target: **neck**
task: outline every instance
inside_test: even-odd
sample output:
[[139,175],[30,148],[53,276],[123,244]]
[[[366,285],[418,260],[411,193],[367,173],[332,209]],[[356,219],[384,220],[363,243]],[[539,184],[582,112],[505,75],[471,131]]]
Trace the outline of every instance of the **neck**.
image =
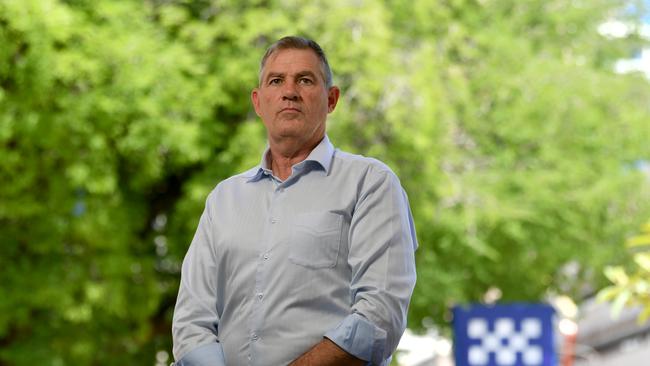
[[308,157],[311,152],[320,142],[322,138],[312,143],[304,145],[298,148],[292,148],[288,146],[280,144],[274,144],[271,140],[269,144],[270,148],[269,156],[268,156],[270,168],[275,176],[284,181],[292,174],[292,166],[303,161]]

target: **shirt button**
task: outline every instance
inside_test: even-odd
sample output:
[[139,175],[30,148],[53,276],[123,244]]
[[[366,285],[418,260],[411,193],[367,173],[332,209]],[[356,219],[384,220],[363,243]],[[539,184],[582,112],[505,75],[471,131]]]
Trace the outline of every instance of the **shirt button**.
[[269,258],[269,256],[266,252],[263,256],[264,261],[265,260],[268,260]]
[[259,300],[260,298],[260,301],[263,297],[263,293],[258,293],[257,296]]
[[277,219],[273,218],[271,218],[270,221],[273,225],[274,224],[277,222]]
[[257,334],[253,334],[252,336],[252,340],[255,341],[259,339],[257,338],[259,338]]

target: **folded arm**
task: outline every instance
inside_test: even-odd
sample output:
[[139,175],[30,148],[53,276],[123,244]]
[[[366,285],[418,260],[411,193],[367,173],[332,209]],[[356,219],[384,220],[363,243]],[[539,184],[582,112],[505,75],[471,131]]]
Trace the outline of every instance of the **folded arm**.
[[[350,356],[371,365],[384,365],[396,348],[406,326],[406,316],[410,299],[416,280],[414,253],[417,246],[416,236],[407,198],[396,176],[390,171],[381,170],[369,172],[353,214],[349,235],[349,251],[348,262],[352,270],[351,286],[352,312],[335,327],[327,332],[324,337]],[[311,357],[323,347],[323,341],[297,360]],[[330,365],[326,362],[313,362],[308,365]]]
[[341,348],[329,339],[325,338],[315,346],[307,352],[290,364],[289,366],[361,366],[365,365],[366,362],[352,355]]

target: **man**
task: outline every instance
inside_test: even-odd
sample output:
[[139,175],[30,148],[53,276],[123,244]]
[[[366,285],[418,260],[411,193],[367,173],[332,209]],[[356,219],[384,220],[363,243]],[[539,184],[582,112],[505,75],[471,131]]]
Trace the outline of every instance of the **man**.
[[183,263],[180,288],[173,320],[174,356],[180,366],[227,365],[387,365],[405,328],[407,308],[415,281],[414,252],[417,246],[414,228],[406,196],[394,174],[380,161],[335,150],[325,133],[325,119],[336,107],[340,91],[332,82],[332,74],[322,49],[313,41],[298,37],[285,37],[269,47],[261,62],[259,86],[252,91],[252,104],[267,129],[268,146],[259,166],[221,182],[209,195],[194,238]]

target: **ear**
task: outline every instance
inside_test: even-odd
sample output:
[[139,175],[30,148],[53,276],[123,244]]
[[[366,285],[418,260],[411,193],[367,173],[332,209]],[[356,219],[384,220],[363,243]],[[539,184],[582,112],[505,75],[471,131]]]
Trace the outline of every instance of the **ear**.
[[259,88],[254,88],[251,93],[251,100],[254,108],[257,115],[261,117],[260,112],[259,105],[260,107],[259,96]]
[[334,111],[340,96],[340,90],[337,86],[333,86],[329,88],[328,93],[328,113],[330,113]]

